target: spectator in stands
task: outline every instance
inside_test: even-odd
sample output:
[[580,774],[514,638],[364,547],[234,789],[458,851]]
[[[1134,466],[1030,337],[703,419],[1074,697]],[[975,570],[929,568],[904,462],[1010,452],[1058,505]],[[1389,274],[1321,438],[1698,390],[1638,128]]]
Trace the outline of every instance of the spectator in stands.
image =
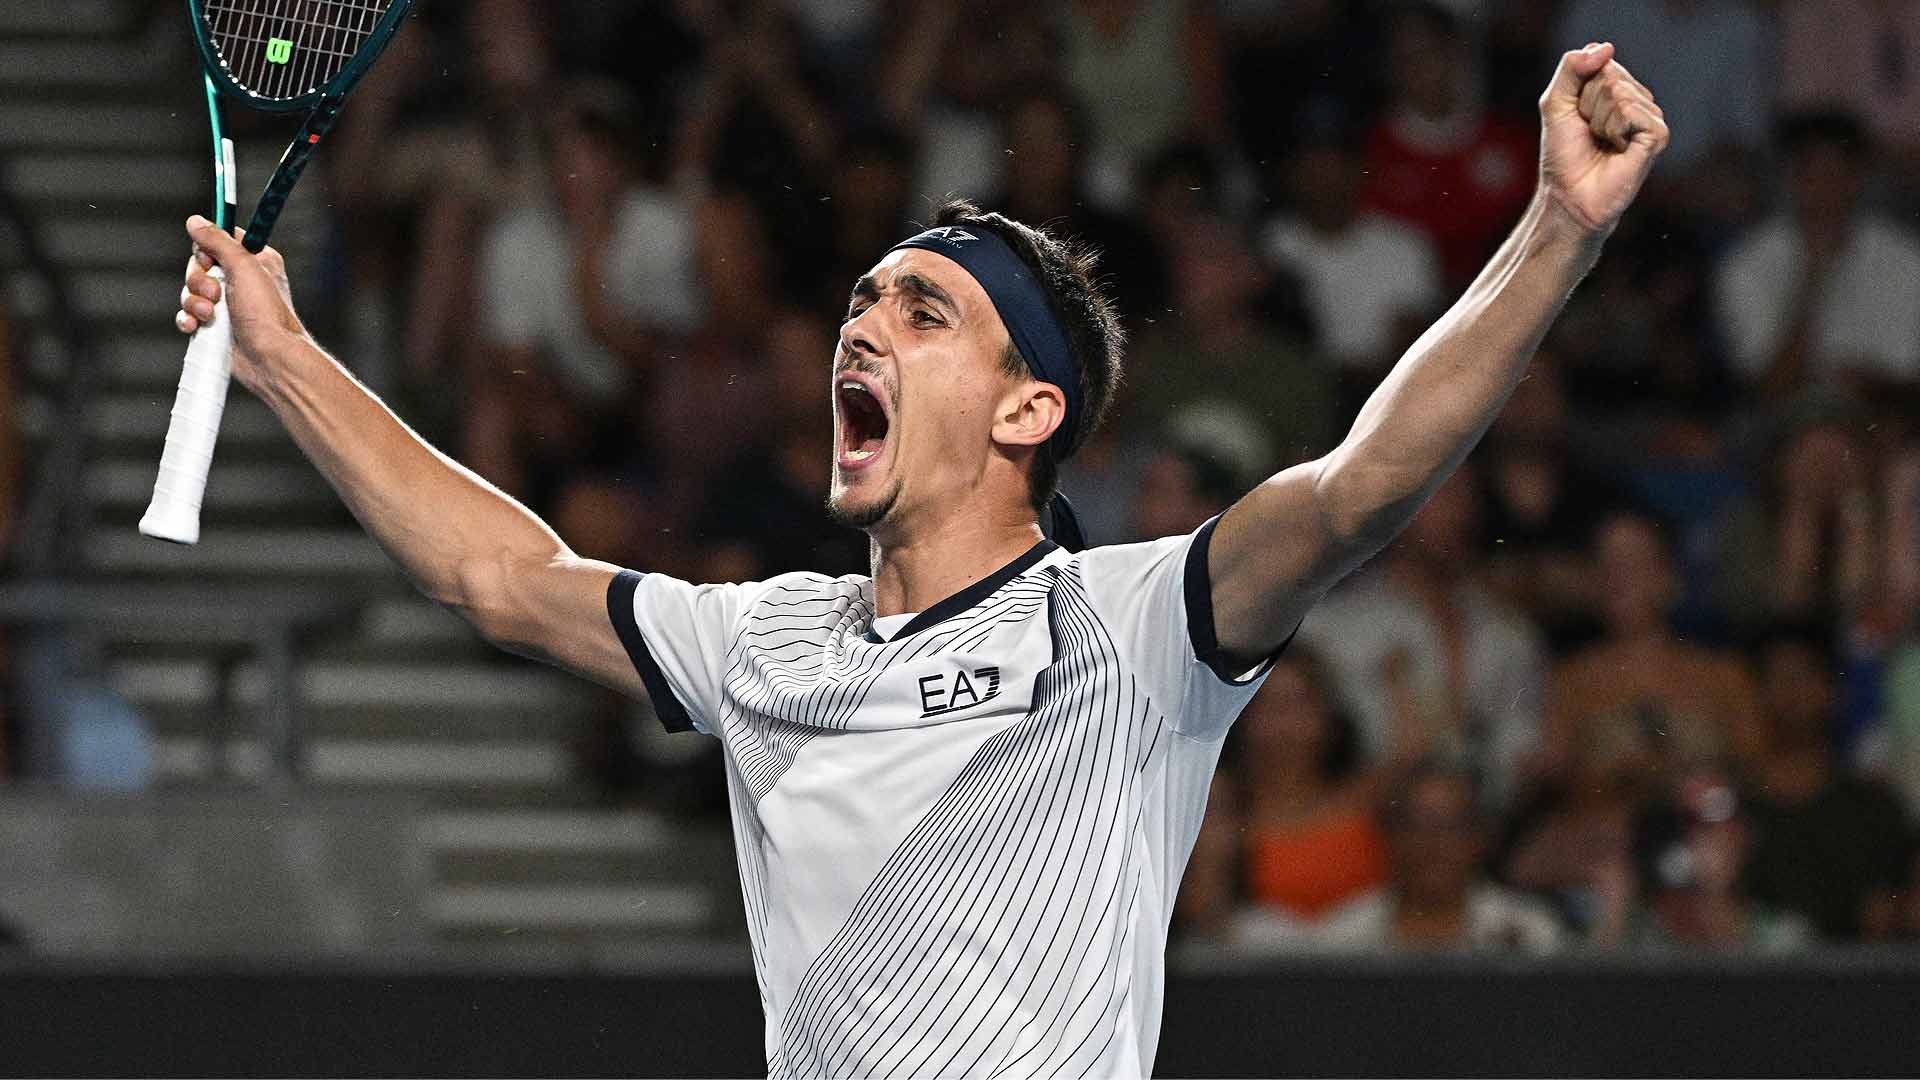
[[[1379,95],[1375,74],[1380,68],[1381,37],[1377,4],[1368,0],[1245,0],[1217,5],[1223,42],[1231,127],[1239,158],[1255,165],[1275,198],[1285,198],[1287,164],[1303,135],[1321,126],[1320,116],[1332,108],[1353,116],[1372,115]],[[1529,72],[1528,106],[1538,94],[1539,74]],[[1341,57],[1341,63],[1328,64],[1329,57]]]
[[1887,518],[1882,576],[1890,609],[1894,614],[1890,621],[1898,633],[1920,625],[1920,431],[1908,431],[1903,442],[1892,450],[1883,468],[1884,502]]
[[1332,911],[1315,930],[1315,940],[1336,949],[1400,948],[1549,953],[1561,947],[1564,933],[1547,908],[1528,897],[1493,883],[1482,870],[1487,824],[1470,772],[1430,759],[1420,761],[1388,783],[1378,811],[1388,847],[1389,881]]
[[1751,811],[1758,835],[1749,873],[1754,896],[1758,900],[1802,915],[1829,939],[1881,938],[1891,934],[1896,916],[1896,892],[1907,879],[1912,857],[1910,830],[1897,798],[1885,786],[1847,773],[1834,755],[1836,700],[1833,653],[1823,629],[1789,625],[1773,632],[1756,648],[1768,720],[1767,741],[1757,765],[1757,796]]
[[1492,0],[1476,4],[1483,15],[1485,77],[1489,107],[1508,114],[1523,115],[1537,107],[1539,79],[1562,49],[1557,22],[1561,3],[1540,3],[1535,0]]
[[1904,888],[1897,899],[1895,936],[1901,941],[1910,945],[1920,942],[1920,837],[1916,837],[1913,846],[1915,850]]
[[1518,218],[1533,190],[1537,170],[1538,142],[1530,128],[1485,109],[1479,85],[1480,60],[1456,15],[1435,3],[1409,3],[1394,17],[1388,53],[1392,98],[1386,114],[1369,137],[1367,206],[1423,230],[1440,253],[1447,290],[1458,290],[1471,279]]
[[605,467],[631,443],[628,395],[647,378],[658,345],[693,331],[702,317],[702,298],[694,271],[695,213],[687,196],[644,183],[633,159],[629,100],[611,83],[576,83],[556,96],[544,138],[553,200],[521,204],[496,222],[479,242],[483,347],[468,396],[463,460],[508,492],[547,501],[565,473],[583,463]]
[[1050,8],[1020,0],[980,0],[967,4],[906,4],[902,17],[893,21],[893,37],[877,60],[873,92],[884,123],[918,135],[918,152],[911,193],[918,206],[949,193],[978,194],[1004,190],[1004,101],[1057,80],[1057,57],[1047,23]]
[[1795,110],[1840,105],[1863,119],[1872,137],[1886,148],[1897,164],[1893,177],[1910,185],[1914,167],[1920,160],[1920,7],[1902,0],[1798,0],[1777,5],[1781,31],[1782,105]]
[[1668,537],[1651,518],[1624,509],[1609,516],[1596,530],[1592,551],[1594,599],[1606,631],[1599,641],[1555,666],[1548,710],[1550,759],[1567,763],[1585,746],[1625,739],[1651,764],[1676,765],[1730,754],[1745,764],[1757,760],[1763,738],[1759,696],[1740,658],[1680,639],[1668,620],[1678,597],[1678,573]]
[[[1165,259],[1177,248],[1180,238],[1190,230],[1209,222],[1230,220],[1226,180],[1219,156],[1204,145],[1188,141],[1172,144],[1147,159],[1139,166],[1137,215],[1156,248],[1157,257]],[[1156,320],[1165,312],[1160,309],[1145,314]]]
[[[868,566],[868,544],[863,534],[833,523],[822,510],[829,478],[830,414],[813,394],[777,394],[753,431],[739,433],[749,448],[729,471],[728,482],[712,485],[693,525],[700,544],[711,549],[738,548],[720,553],[702,580],[759,580],[778,573],[805,570],[829,574],[858,573]],[[789,310],[775,315],[764,339],[768,384],[778,387],[805,387],[822,378],[833,341],[833,325],[809,313]]]
[[1877,508],[1871,445],[1863,439],[1864,413],[1840,402],[1818,403],[1810,400],[1800,404],[1768,456],[1753,491],[1727,507],[1718,529],[1717,596],[1734,627],[1751,634],[1773,621],[1852,617],[1871,601],[1883,566],[1878,554],[1884,542],[1882,518]]
[[1889,601],[1898,616],[1897,627],[1903,638],[1887,659],[1882,698],[1881,736],[1884,742],[1882,764],[1890,782],[1903,797],[1909,817],[1920,822],[1920,583],[1914,579],[1920,572],[1920,451],[1907,450],[1890,470],[1889,501],[1893,508],[1887,540]]
[[1793,205],[1758,225],[1726,255],[1715,280],[1715,307],[1737,371],[1768,400],[1785,399],[1809,386],[1836,383],[1869,391],[1881,384],[1911,384],[1920,378],[1920,245],[1906,228],[1862,205],[1862,194],[1873,163],[1872,144],[1859,119],[1851,113],[1826,110],[1792,114],[1781,121],[1779,142],[1786,159]]
[[[351,273],[344,312],[361,376],[383,393],[408,382],[434,384],[468,361],[465,336],[475,320],[476,261],[472,256],[473,237],[497,211],[537,201],[547,188],[539,125],[553,71],[548,20],[540,18],[530,0],[476,0],[463,11],[430,6],[408,21],[357,91],[331,148],[318,158],[340,203],[339,221],[352,257],[341,260]],[[386,358],[394,354],[393,327],[404,325],[397,367]],[[441,393],[425,393],[423,406],[451,408]],[[404,298],[404,309],[391,304],[388,297]]]
[[1197,0],[1070,0],[1059,22],[1064,80],[1085,111],[1091,140],[1089,187],[1096,201],[1115,209],[1131,203],[1135,166],[1176,140],[1191,139],[1214,148],[1224,147],[1227,121],[1222,47],[1210,4]]
[[1301,344],[1263,318],[1262,303],[1273,283],[1270,275],[1231,223],[1216,217],[1197,221],[1174,237],[1171,255],[1175,318],[1154,323],[1140,333],[1130,351],[1128,379],[1120,406],[1131,419],[1124,428],[1154,430],[1158,419],[1183,406],[1217,397],[1230,386],[1234,403],[1249,410],[1285,463],[1305,460],[1330,448],[1337,437],[1334,383],[1328,371]]
[[1571,410],[1554,356],[1544,352],[1537,356],[1527,378],[1520,383],[1475,455],[1483,482],[1483,524],[1478,556],[1486,561],[1488,583],[1543,630],[1556,655],[1587,642],[1598,630],[1593,612],[1592,536],[1599,523],[1625,499],[1611,478],[1582,461],[1570,444]]
[[1403,762],[1441,752],[1472,767],[1493,807],[1505,805],[1539,743],[1546,658],[1536,630],[1479,581],[1477,559],[1478,472],[1471,462],[1459,469],[1435,494],[1397,542],[1380,557],[1378,571],[1358,576],[1326,598],[1302,625],[1299,638],[1327,658],[1345,702],[1353,710],[1369,761]]
[[[0,297],[0,566],[11,565],[18,512],[24,500],[23,448],[18,429],[19,417],[16,390],[17,375],[14,348],[14,331],[4,297]],[[14,763],[12,749],[17,739],[11,634],[0,626],[0,781],[13,776]]]
[[1325,115],[1310,123],[1285,165],[1292,209],[1261,228],[1261,249],[1269,263],[1290,273],[1302,284],[1318,350],[1342,373],[1346,400],[1363,401],[1406,345],[1410,344],[1442,301],[1439,257],[1424,233],[1400,221],[1363,210],[1359,202],[1367,171],[1358,141],[1340,119]]
[[803,306],[818,315],[835,316],[843,313],[851,284],[872,266],[872,252],[885,250],[913,230],[908,227],[916,213],[924,213],[924,202],[917,206],[910,194],[915,147],[912,140],[892,129],[875,127],[853,131],[842,143],[828,184],[829,194],[822,207],[805,222],[791,222],[789,227],[814,234],[808,242],[819,250],[806,264],[822,268],[811,281],[795,282],[793,288],[802,292]]
[[1112,294],[1124,318],[1137,330],[1145,319],[1167,308],[1169,289],[1165,262],[1150,236],[1133,218],[1103,210],[1084,189],[1089,135],[1076,105],[1062,93],[1048,88],[1032,88],[1015,98],[1005,109],[1004,166],[1000,198],[987,204],[1021,221],[1050,222],[1100,252],[1104,271],[1111,279]]
[[1575,48],[1591,40],[1612,41],[1640,81],[1659,89],[1662,108],[1687,124],[1687,146],[1662,161],[1668,180],[1694,175],[1692,170],[1714,158],[1737,160],[1763,149],[1768,135],[1771,51],[1767,25],[1746,0],[1573,0],[1563,8],[1555,38],[1557,48]]
[[1252,440],[1257,447],[1264,442],[1243,413],[1232,413],[1223,407],[1201,405],[1176,414],[1140,470],[1140,483],[1133,499],[1133,537],[1143,541],[1154,536],[1178,536],[1193,531],[1245,493],[1249,454],[1236,454],[1233,440]]
[[1591,727],[1563,756],[1557,767],[1523,793],[1514,812],[1508,816],[1497,863],[1503,881],[1552,900],[1564,921],[1577,933],[1589,934],[1613,907],[1611,899],[1625,894],[1631,877],[1633,823],[1653,780],[1660,775],[1643,733],[1635,726],[1625,725]]
[[1374,812],[1375,776],[1362,767],[1354,724],[1338,707],[1324,667],[1310,650],[1296,646],[1283,655],[1229,737],[1202,831],[1181,890],[1182,914],[1191,928],[1254,949],[1297,945],[1304,926],[1386,880],[1386,846]]
[[[689,515],[697,514],[712,493],[757,446],[753,438],[726,440],[727,446],[714,446],[713,432],[737,428],[742,416],[793,418],[794,402],[774,403],[794,390],[774,383],[773,371],[793,369],[784,347],[777,366],[767,339],[793,311],[783,298],[777,253],[768,239],[771,229],[750,198],[734,192],[715,192],[701,199],[696,219],[695,280],[704,299],[704,320],[671,363],[656,364],[649,392],[640,404],[638,428],[627,436],[642,447],[651,495]],[[815,373],[802,387],[823,376],[832,348],[831,334],[817,345]]]
[[1730,771],[1703,764],[1680,774],[1662,796],[1641,811],[1634,825],[1632,870],[1613,897],[1590,939],[1596,944],[1665,951],[1703,948],[1775,954],[1805,947],[1815,938],[1812,926],[1800,916],[1755,902],[1743,890],[1753,844],[1753,826]]
[[[839,114],[827,106],[834,74],[821,69],[815,56],[804,50],[805,36],[782,0],[747,0],[729,17],[719,11],[693,23],[703,40],[703,61],[684,124],[676,136],[677,175],[746,197],[762,220],[786,223],[787,227],[767,231],[763,239],[782,265],[798,265],[819,246],[819,238],[805,225],[818,219],[822,196],[828,196],[845,127]],[[775,285],[786,285],[785,276],[775,276]],[[804,290],[814,283],[795,283]]]

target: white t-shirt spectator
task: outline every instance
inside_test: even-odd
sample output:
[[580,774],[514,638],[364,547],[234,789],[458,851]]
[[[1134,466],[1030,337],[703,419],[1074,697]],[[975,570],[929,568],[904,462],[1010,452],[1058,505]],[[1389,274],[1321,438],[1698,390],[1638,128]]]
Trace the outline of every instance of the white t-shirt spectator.
[[1441,284],[1440,261],[1431,243],[1417,230],[1377,215],[1362,215],[1338,236],[1329,236],[1297,218],[1280,218],[1264,228],[1260,249],[1270,263],[1293,272],[1302,283],[1323,351],[1344,367],[1370,367],[1390,358],[1394,320],[1403,314],[1424,315],[1439,304]]
[[[1539,955],[1560,949],[1565,935],[1546,907],[1524,895],[1487,882],[1469,888],[1461,939],[1455,943],[1458,949],[1476,951],[1506,951]],[[1366,893],[1328,914],[1313,932],[1317,946],[1339,950],[1386,950],[1394,946],[1393,928],[1395,909],[1394,894],[1383,888]]]
[[[1827,277],[1813,315],[1808,375],[1816,380],[1850,370],[1896,379],[1920,379],[1920,242],[1885,220],[1863,215]],[[1798,230],[1792,220],[1782,215],[1760,225],[1728,254],[1716,273],[1714,303],[1737,370],[1747,379],[1757,380],[1765,374],[1789,329],[1799,291],[1803,288],[1805,254]]]
[[[1396,719],[1383,674],[1390,656],[1403,652],[1417,702],[1437,707],[1448,696],[1445,638],[1427,608],[1376,574],[1333,592],[1302,622],[1300,640],[1327,660],[1343,702],[1352,709],[1367,756],[1377,760],[1388,750]],[[1480,772],[1484,792],[1492,804],[1502,804],[1512,788],[1513,774],[1522,757],[1537,744],[1541,730],[1546,673],[1545,654],[1537,631],[1479,587],[1465,584],[1456,591],[1465,633],[1465,727],[1458,746],[1429,746],[1429,750],[1458,752]]]
[[[625,366],[592,338],[574,291],[573,243],[559,210],[546,205],[526,205],[503,216],[489,228],[482,243],[480,274],[482,332],[492,345],[537,349],[555,377],[570,391],[589,403],[606,403],[623,393],[628,375]],[[694,256],[697,231],[689,208],[678,197],[660,190],[633,188],[615,217],[606,278],[612,301],[620,313],[669,333],[686,333],[698,326],[702,308]]]

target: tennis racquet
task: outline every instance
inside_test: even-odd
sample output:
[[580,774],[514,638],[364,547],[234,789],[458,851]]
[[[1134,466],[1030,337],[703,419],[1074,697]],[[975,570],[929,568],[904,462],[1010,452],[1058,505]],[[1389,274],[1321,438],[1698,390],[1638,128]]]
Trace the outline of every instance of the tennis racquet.
[[[414,0],[186,0],[201,61],[213,145],[214,220],[221,229],[231,229],[238,208],[233,144],[223,131],[223,98],[232,98],[253,109],[274,113],[306,110],[305,118],[259,199],[242,241],[251,252],[263,250],[289,195],[317,145],[333,127],[348,93],[374,62],[410,10]],[[198,542],[201,504],[231,374],[232,330],[223,294],[212,317],[190,338],[150,505],[138,526],[142,534],[185,544]]]

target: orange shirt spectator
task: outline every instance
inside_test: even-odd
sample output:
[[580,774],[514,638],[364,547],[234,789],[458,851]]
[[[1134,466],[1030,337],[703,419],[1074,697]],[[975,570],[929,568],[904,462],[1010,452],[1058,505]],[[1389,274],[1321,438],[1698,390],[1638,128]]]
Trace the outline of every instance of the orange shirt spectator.
[[1387,872],[1385,841],[1373,814],[1372,776],[1358,770],[1360,745],[1353,722],[1335,709],[1332,682],[1313,653],[1296,644],[1281,658],[1230,734],[1221,770],[1179,900],[1181,918],[1192,929],[1253,946],[1278,934],[1282,941],[1293,937],[1292,927],[1318,917],[1380,884]]
[[1359,804],[1336,808],[1322,816],[1296,822],[1250,825],[1244,846],[1245,882],[1249,899],[1255,903],[1282,907],[1303,918],[1317,919],[1350,898],[1379,884],[1386,877],[1386,846],[1376,822],[1366,806]]

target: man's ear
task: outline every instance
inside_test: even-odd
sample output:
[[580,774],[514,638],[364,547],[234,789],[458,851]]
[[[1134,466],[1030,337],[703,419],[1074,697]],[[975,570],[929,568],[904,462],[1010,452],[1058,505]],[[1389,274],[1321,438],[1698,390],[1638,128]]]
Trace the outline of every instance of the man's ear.
[[1014,387],[1001,399],[991,436],[996,443],[1013,446],[1037,446],[1049,440],[1064,420],[1066,404],[1063,392],[1055,384],[1028,379]]

